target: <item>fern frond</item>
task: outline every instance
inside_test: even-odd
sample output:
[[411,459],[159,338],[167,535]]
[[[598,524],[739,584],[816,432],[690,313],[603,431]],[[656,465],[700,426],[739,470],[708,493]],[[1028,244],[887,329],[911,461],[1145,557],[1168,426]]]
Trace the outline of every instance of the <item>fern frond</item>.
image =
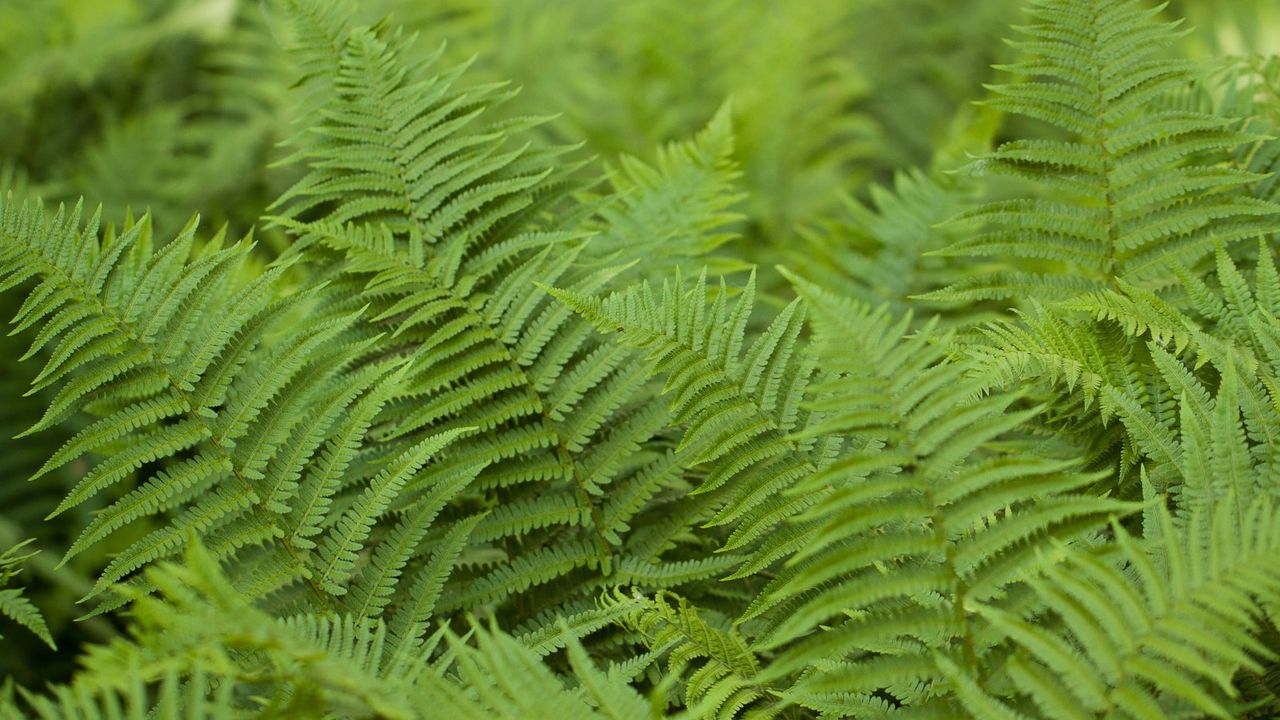
[[15,319],[19,328],[45,321],[29,352],[48,355],[35,387],[59,386],[52,409],[32,430],[41,430],[80,410],[102,416],[71,439],[36,475],[93,452],[107,455],[75,484],[53,515],[104,494],[147,465],[156,465],[134,489],[116,496],[69,547],[69,558],[108,538],[130,523],[151,517],[160,522],[110,561],[91,594],[97,595],[145,565],[178,552],[191,529],[208,535],[214,553],[252,558],[271,570],[253,581],[263,593],[300,582],[329,595],[344,595],[359,549],[376,549],[382,542],[370,536],[376,519],[425,488],[408,482],[456,431],[406,450],[394,465],[365,481],[352,464],[379,409],[395,391],[406,369],[402,362],[354,365],[370,342],[353,327],[359,311],[320,312],[309,325],[289,332],[284,323],[315,301],[315,292],[284,296],[276,289],[287,263],[247,277],[249,244],[200,246],[195,240],[195,223],[161,250],[155,250],[145,221],[99,239],[95,220],[82,228],[76,211],[47,218],[41,210],[3,207],[4,278],[11,284],[39,280]]
[[[635,607],[624,622],[641,636],[645,645],[666,655],[669,667],[681,673],[690,669],[690,664],[698,664],[690,675],[685,691],[685,702],[691,708],[733,717],[740,708],[765,697],[764,689],[756,685],[755,677],[760,671],[759,662],[743,640],[732,630],[713,627],[683,598],[660,592],[651,598],[628,598],[622,595],[606,598],[606,606],[631,603]],[[731,697],[732,706],[725,708]]]
[[[700,259],[736,236],[730,228],[744,217],[733,210],[746,196],[735,189],[741,173],[733,159],[734,139],[730,104],[721,107],[703,130],[689,142],[672,143],[660,149],[652,166],[635,157],[623,156],[609,174],[611,192],[602,199],[603,206],[597,216],[601,235],[592,242],[594,253],[616,253],[621,259],[644,258],[644,263],[630,271],[640,279],[664,278],[681,260]],[[726,273],[738,269],[728,262],[721,270]]]
[[84,659],[84,670],[72,685],[52,688],[48,696],[27,695],[27,700],[41,717],[97,717],[122,701],[136,717],[242,717],[251,712],[272,717],[303,718],[324,715],[417,718],[425,708],[458,718],[509,717],[596,717],[593,707],[605,712],[648,707],[620,677],[604,675],[589,663],[572,635],[566,635],[576,676],[592,686],[588,694],[566,685],[529,649],[499,631],[474,628],[469,641],[447,633],[449,653],[436,662],[429,661],[441,637],[401,654],[385,654],[386,628],[379,622],[356,617],[306,614],[277,619],[252,606],[233,589],[212,558],[197,542],[190,544],[184,565],[160,564],[147,571],[160,594],[136,598],[134,637],[92,650]]
[[[1008,661],[1009,694],[1029,698],[1035,711],[1020,702],[1024,716],[1057,717],[1115,714],[1136,717],[1194,712],[1209,717],[1234,717],[1232,677],[1238,669],[1260,670],[1254,654],[1267,652],[1252,633],[1260,604],[1275,603],[1280,582],[1270,558],[1280,540],[1280,526],[1272,500],[1255,503],[1243,518],[1236,515],[1230,502],[1196,508],[1186,520],[1190,532],[1183,538],[1173,530],[1170,514],[1161,508],[1155,517],[1164,526],[1161,541],[1144,543],[1116,524],[1118,558],[1079,549],[1062,549],[1062,560],[1048,563],[1040,575],[1029,581],[1049,613],[1032,623],[1020,615],[978,603],[973,608],[1018,648]],[[989,705],[1002,695],[986,691],[965,701],[971,712]]]
[[[539,120],[489,120],[508,93],[494,86],[465,88],[458,68],[439,71],[433,60],[415,62],[408,41],[381,27],[357,29],[344,19],[316,22],[301,55],[314,57],[318,127],[300,137],[292,161],[307,165],[306,175],[278,202],[279,222],[299,239],[289,254],[335,277],[356,299],[371,306],[367,322],[389,335],[375,352],[412,355],[416,360],[403,385],[377,414],[377,454],[398,455],[426,435],[472,426],[477,430],[454,443],[443,461],[426,469],[426,485],[480,465],[473,489],[497,507],[472,531],[470,542],[498,546],[506,561],[479,577],[458,578],[460,595],[497,603],[589,564],[609,571],[630,519],[662,486],[674,484],[682,468],[652,448],[669,419],[661,404],[648,398],[646,367],[627,349],[592,336],[589,325],[552,299],[530,290],[535,281],[593,293],[621,271],[610,266],[621,246],[608,237],[634,237],[638,222],[653,230],[655,216],[671,229],[660,244],[680,256],[711,249],[691,242],[696,234],[728,223],[734,173],[726,155],[732,136],[727,115],[720,115],[703,136],[667,151],[654,169],[631,163],[617,181],[616,194],[588,203],[570,199],[572,164],[564,163],[564,149],[517,144]],[[667,186],[679,177],[700,190],[673,197]],[[583,242],[596,229],[603,234],[598,248]],[[590,558],[581,555],[585,540],[594,550]],[[322,62],[336,51],[337,65]]]
[[670,399],[673,422],[688,426],[676,454],[690,467],[705,466],[706,476],[695,494],[714,494],[709,502],[719,506],[708,524],[750,526],[751,531],[731,538],[721,549],[727,551],[749,545],[800,508],[792,506],[778,511],[765,501],[815,471],[829,449],[824,445],[790,436],[809,422],[800,404],[813,369],[808,359],[795,351],[805,315],[797,302],[783,310],[764,333],[744,350],[745,330],[754,297],[754,275],[735,302],[730,303],[727,287],[723,283],[707,305],[705,274],[692,281],[684,281],[678,272],[674,284],[665,283],[659,295],[648,284],[601,299],[569,290],[551,290],[553,294],[605,332],[620,332],[623,342],[647,351],[656,372],[667,376],[664,392]]
[[[25,627],[53,650],[57,647],[42,613],[28,598],[24,597],[24,587],[0,589],[0,614]],[[0,585],[7,585],[18,573],[23,563],[35,555],[38,551],[22,555],[17,553],[33,540],[27,540],[11,547],[0,554]]]
[[[170,493],[185,493],[193,484],[204,489],[219,478],[240,482],[239,491],[252,498],[255,489],[244,469],[233,467],[232,449],[246,428],[241,420],[223,426],[215,409],[224,403],[232,384],[229,370],[243,365],[246,354],[289,305],[275,301],[266,287],[284,268],[266,274],[261,282],[237,287],[234,268],[246,260],[247,244],[193,253],[194,224],[161,251],[153,254],[146,223],[135,224],[121,235],[98,239],[96,218],[82,228],[78,210],[47,218],[42,210],[3,206],[3,271],[9,287],[36,277],[39,282],[14,320],[20,328],[42,320],[50,322],[34,342],[33,351],[47,344],[53,349],[34,387],[45,387],[65,379],[49,413],[30,430],[42,430],[87,405],[115,406],[118,411],[69,442],[76,455],[130,435],[130,449],[95,466],[59,506],[55,515],[116,484],[144,462],[163,459],[200,444],[210,459],[185,465],[182,476],[166,478]],[[302,355],[282,355],[274,381],[280,385],[307,362],[305,351],[331,340],[342,328],[341,324],[312,336]],[[242,414],[256,412],[264,401],[245,394],[237,407]],[[213,307],[220,308],[217,319],[208,315]],[[164,503],[150,505],[154,514]],[[74,458],[66,452],[57,461]]]
[[549,720],[571,717],[640,720],[651,716],[648,705],[622,678],[601,672],[572,636],[568,645],[570,663],[580,687],[571,690],[539,660],[538,656],[505,634],[478,629],[474,634],[475,648],[465,645],[455,636],[450,636],[450,646],[457,653],[454,663],[467,691],[457,690],[459,697],[475,697],[475,710],[465,717],[538,718]]
[[814,316],[818,359],[832,376],[813,389],[811,403],[824,419],[807,432],[848,432],[866,438],[862,447],[842,455],[794,489],[830,488],[821,503],[798,515],[795,536],[778,538],[777,549],[787,562],[744,613],[743,620],[766,628],[756,646],[776,653],[765,678],[798,677],[784,696],[791,702],[828,712],[857,711],[875,714],[887,701],[944,714],[948,704],[935,651],[971,666],[983,664],[982,630],[963,608],[975,598],[1004,598],[1038,545],[1050,538],[1072,539],[1133,506],[1083,493],[1099,476],[1078,470],[1079,463],[1001,447],[1039,408],[1017,409],[1018,394],[985,394],[980,379],[967,378],[966,363],[949,360],[932,323],[913,336],[901,337],[910,323],[834,295],[812,284],[794,280]]
[[1160,55],[1179,35],[1175,25],[1155,18],[1155,11],[1135,0],[1053,1],[1032,4],[1023,39],[1012,43],[1022,54],[1018,62],[1002,68],[1024,80],[990,86],[989,106],[1046,123],[1065,134],[1065,139],[1022,139],[1010,141],[975,163],[976,173],[1025,179],[1037,191],[1032,196],[989,203],[958,217],[974,234],[950,247],[945,253],[1047,261],[1048,279],[1020,272],[1018,282],[975,279],[929,296],[942,299],[1034,297],[1053,299],[1111,287],[1119,278],[1139,283],[1168,280],[1171,263],[1191,264],[1212,252],[1216,245],[1266,235],[1274,226],[1278,206],[1246,191],[1263,176],[1243,169],[1216,166],[1200,159],[1205,152],[1227,152],[1258,139],[1235,129],[1228,120],[1192,110],[1160,110],[1155,101],[1194,78],[1193,64]]
[[[1162,296],[1121,280],[1116,288],[1083,295],[1056,308],[1033,304],[1018,322],[1000,322],[983,329],[988,341],[968,348],[995,385],[1006,386],[1037,379],[1065,388],[1080,400],[1058,403],[1061,415],[1093,415],[1104,424],[1114,417],[1123,422],[1130,463],[1146,457],[1151,480],[1164,491],[1179,495],[1185,483],[1212,476],[1193,467],[1198,463],[1222,461],[1224,468],[1253,468],[1235,472],[1255,479],[1236,486],[1238,499],[1273,493],[1271,478],[1280,431],[1280,417],[1274,409],[1276,393],[1275,317],[1254,298],[1267,298],[1276,282],[1271,251],[1263,245],[1259,253],[1252,284],[1224,249],[1216,252],[1218,282],[1207,282],[1184,268],[1176,268],[1185,298]],[[1201,487],[1187,487],[1188,498],[1208,490]],[[1235,407],[1236,421],[1228,421],[1226,407]],[[1217,428],[1215,442],[1209,442],[1211,426]]]
[[[954,294],[960,294],[957,284],[963,282],[971,268],[953,258],[938,258],[927,254],[951,244],[957,239],[954,226],[943,224],[966,207],[974,192],[969,183],[918,171],[896,174],[892,186],[872,186],[868,203],[849,197],[837,216],[801,233],[802,244],[787,261],[787,265],[816,284],[848,294],[873,307],[888,303],[895,314],[902,314],[911,307],[910,299],[949,286]],[[954,308],[955,304],[938,304],[939,312]],[[958,307],[967,313],[970,306]]]

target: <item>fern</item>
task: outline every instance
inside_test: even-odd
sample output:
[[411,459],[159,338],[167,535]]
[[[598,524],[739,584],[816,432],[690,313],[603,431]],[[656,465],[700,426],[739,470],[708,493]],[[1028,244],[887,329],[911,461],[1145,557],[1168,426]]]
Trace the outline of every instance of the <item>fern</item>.
[[[1002,384],[1041,377],[1075,390],[1086,407],[1095,402],[1102,421],[1117,417],[1125,427],[1129,462],[1148,457],[1152,482],[1177,494],[1190,478],[1207,478],[1213,474],[1187,465],[1188,461],[1199,462],[1216,442],[1236,455],[1256,480],[1236,490],[1240,499],[1255,492],[1272,493],[1273,441],[1278,423],[1273,408],[1275,361],[1273,346],[1274,316],[1266,304],[1276,285],[1272,253],[1264,246],[1260,251],[1253,288],[1225,251],[1217,253],[1218,283],[1211,287],[1185,269],[1178,269],[1189,301],[1184,308],[1123,282],[1119,290],[1087,295],[1067,305],[1084,316],[1042,308],[1026,315],[1022,323],[1003,323],[986,331],[990,342],[975,345],[972,351]],[[1224,450],[1214,451],[1215,462],[1222,459]],[[1196,448],[1183,452],[1189,442]]]
[[[355,313],[336,313],[290,335],[268,351],[260,346],[310,293],[276,298],[273,287],[287,267],[283,263],[246,282],[236,276],[247,261],[249,245],[196,244],[194,223],[179,237],[155,252],[146,221],[99,239],[95,219],[82,228],[78,210],[47,218],[40,209],[4,208],[9,284],[40,278],[16,319],[19,328],[44,320],[29,355],[46,346],[52,349],[35,387],[58,386],[51,408],[30,431],[42,430],[81,408],[101,415],[58,450],[37,476],[90,452],[113,451],[82,478],[53,512],[59,514],[116,486],[140,466],[166,463],[126,492],[118,492],[68,549],[68,558],[117,533],[123,525],[154,517],[163,521],[121,551],[105,569],[90,595],[94,597],[143,566],[178,552],[191,530],[209,535],[214,553],[246,563],[248,586],[263,594],[300,583],[323,605],[346,593],[357,553],[380,546],[370,531],[397,495],[407,494],[422,464],[458,432],[427,439],[394,458],[359,489],[362,474],[346,473],[371,420],[405,370],[400,362],[351,367],[366,342],[351,335]],[[317,461],[301,479],[298,466],[310,457]],[[351,508],[333,500],[350,495]]]
[[1029,181],[1038,194],[992,202],[959,217],[983,228],[945,251],[949,254],[995,256],[1040,261],[1041,271],[1029,271],[1026,264],[991,276],[962,281],[934,296],[942,298],[1006,298],[1030,295],[1045,299],[1064,299],[1112,285],[1120,278],[1150,284],[1168,280],[1167,262],[1191,264],[1210,253],[1216,245],[1264,235],[1278,207],[1241,191],[1264,176],[1240,168],[1216,166],[1197,160],[1201,153],[1232,150],[1256,138],[1233,129],[1227,120],[1191,110],[1162,110],[1156,101],[1194,76],[1190,63],[1160,56],[1178,35],[1176,29],[1135,0],[1092,0],[1086,3],[1044,2],[1033,5],[1025,39],[1015,44],[1023,58],[1004,69],[1031,80],[992,86],[991,107],[1049,123],[1069,138],[1012,140],[977,162],[974,170],[987,175],[1008,176]]
[[[640,228],[666,222],[678,238],[693,231],[663,219],[700,218],[691,226],[699,230],[722,226],[733,174],[723,157],[729,138],[724,116],[701,139],[677,148],[655,169],[633,163],[593,219],[594,200],[550,224],[543,215],[554,209],[572,207],[558,149],[515,148],[507,138],[532,126],[534,120],[482,125],[489,105],[502,100],[497,88],[453,89],[457,69],[431,76],[428,65],[412,64],[401,39],[335,24],[303,47],[344,47],[321,141],[304,143],[296,157],[312,170],[282,198],[282,221],[300,237],[295,251],[340,273],[372,307],[370,320],[394,339],[375,351],[382,355],[390,346],[424,359],[421,372],[407,375],[406,388],[380,416],[384,447],[399,449],[426,430],[471,426],[480,430],[457,444],[448,462],[485,465],[476,484],[502,505],[477,526],[473,540],[503,545],[508,561],[469,582],[449,610],[471,603],[495,603],[588,566],[612,572],[612,556],[631,515],[664,484],[672,484],[679,469],[664,453],[636,454],[666,425],[666,413],[642,396],[644,371],[625,350],[599,342],[570,313],[528,290],[531,282],[564,283],[588,292],[619,272],[599,265]],[[682,177],[707,188],[705,196],[672,197],[663,182]],[[593,225],[610,228],[597,251],[584,246],[583,236]],[[356,165],[342,159],[369,156]],[[612,487],[625,494],[612,502]],[[513,552],[517,539],[527,550]]]
[[813,371],[811,364],[793,351],[805,317],[798,302],[791,303],[751,345],[744,348],[744,334],[754,296],[754,276],[733,305],[723,283],[708,307],[704,302],[705,275],[686,283],[677,272],[675,284],[665,285],[660,296],[647,285],[602,300],[564,291],[552,292],[602,329],[621,333],[625,342],[647,351],[656,371],[668,377],[663,393],[669,395],[673,422],[688,426],[676,453],[688,467],[703,466],[706,477],[694,493],[707,496],[706,511],[712,525],[735,524],[738,528],[721,548],[725,552],[751,544],[782,520],[819,499],[820,491],[775,508],[765,502],[823,464],[839,442],[796,441],[788,435],[810,421],[799,405]]
[[1273,503],[1255,503],[1243,519],[1228,510],[1233,503],[1189,511],[1185,541],[1174,529],[1168,512],[1161,508],[1155,514],[1162,540],[1142,544],[1117,526],[1118,559],[1071,550],[1030,582],[1054,621],[1030,624],[1024,617],[980,605],[975,610],[1015,643],[1018,651],[1007,660],[1009,701],[978,690],[970,679],[952,670],[968,710],[979,715],[1064,717],[1233,716],[1239,710],[1232,678],[1238,668],[1262,669],[1250,653],[1268,653],[1250,632],[1262,607],[1274,606],[1277,589],[1274,564],[1268,560],[1277,542]]
[[[685,704],[706,713],[733,714],[739,709],[765,697],[764,689],[754,682],[760,671],[759,662],[750,648],[732,629],[726,630],[714,627],[705,620],[682,598],[672,598],[660,593],[650,600],[646,599],[630,613],[626,622],[649,647],[664,650],[673,675],[688,672],[692,663],[700,666],[689,675],[685,691]],[[610,602],[626,603],[625,597]]]
[[602,3],[574,0],[325,1],[61,0],[1,11],[1,131],[16,141],[0,149],[0,301],[14,332],[0,343],[1,470],[14,480],[1,493],[0,613],[5,619],[0,717],[417,718],[1265,718],[1280,708],[1277,553],[1280,435],[1280,276],[1274,259],[1277,77],[1261,36],[1238,30],[1243,4],[1184,32],[1172,10],[1207,17],[1199,0],[1159,8],[1141,0],[1032,0],[1009,63],[973,109],[1010,9],[1009,1]]
[[[733,158],[735,141],[730,104],[719,110],[704,129],[689,142],[672,143],[660,149],[655,163],[651,166],[637,157],[624,156],[610,174],[610,193],[605,198],[597,219],[602,236],[592,241],[593,252],[601,254],[616,253],[620,259],[645,256],[646,262],[632,270],[649,278],[663,278],[681,259],[702,257],[733,240],[735,234],[727,229],[744,217],[733,210],[747,195],[736,191],[741,172]],[[737,269],[730,260],[724,267],[725,272]]]
[[972,201],[972,187],[919,171],[897,175],[891,187],[872,187],[868,204],[849,197],[844,213],[805,232],[805,241],[787,264],[825,287],[856,298],[873,308],[887,302],[896,315],[917,308],[945,313],[950,310],[963,322],[975,322],[974,309],[968,304],[939,302],[923,307],[919,297],[951,285],[974,270],[970,266],[957,264],[954,259],[934,257],[929,254],[956,241],[955,227],[942,224]]
[[[436,633],[427,644],[385,653],[386,625],[356,617],[306,614],[276,619],[254,608],[238,594],[200,543],[192,543],[183,565],[163,564],[147,571],[161,596],[138,598],[132,640],[120,640],[84,657],[87,680],[30,700],[41,717],[100,716],[121,701],[135,713],[164,717],[238,717],[248,710],[258,716],[303,718],[329,713],[347,716],[418,717],[421,708],[431,707],[451,717],[597,717],[637,717],[645,705],[632,689],[594,666],[570,634],[569,647],[575,672],[590,686],[589,692],[568,688],[528,649],[500,631],[475,627],[466,639],[450,633]],[[277,687],[271,695],[246,694],[269,678]],[[436,662],[427,661],[433,650],[447,646],[447,654]]]
[[[23,595],[23,589],[19,587],[0,590],[0,613],[14,622],[23,626],[56,651],[56,646],[43,616],[35,605]],[[33,557],[35,553],[24,555],[18,555],[19,551],[32,541],[28,540],[13,546],[0,555],[0,584],[7,585],[18,572],[23,562]]]
[[[831,409],[829,418],[808,432],[850,431],[861,437],[861,448],[842,457],[805,484],[832,488],[822,503],[800,517],[806,527],[790,542],[788,562],[746,611],[744,619],[768,618],[762,646],[782,650],[771,666],[771,674],[800,673],[811,658],[826,657],[830,660],[804,676],[788,694],[790,700],[830,712],[876,712],[893,702],[941,711],[948,706],[933,653],[956,657],[972,667],[990,650],[964,608],[977,599],[1005,597],[1038,537],[1072,538],[1113,513],[1126,513],[1125,505],[1079,492],[1097,478],[1008,435],[1037,409],[1014,410],[1017,394],[982,395],[978,384],[965,378],[965,365],[947,361],[928,328],[908,340],[898,340],[907,323],[841,300],[811,285],[799,287],[815,310],[820,357],[835,376],[816,392],[820,408]],[[850,327],[862,328],[863,343],[846,345]]]

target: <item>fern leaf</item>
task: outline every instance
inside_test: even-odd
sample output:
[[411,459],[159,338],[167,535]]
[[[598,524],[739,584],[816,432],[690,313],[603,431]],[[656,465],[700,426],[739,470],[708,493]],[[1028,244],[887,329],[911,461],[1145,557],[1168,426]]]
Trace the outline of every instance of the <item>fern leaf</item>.
[[355,564],[375,521],[389,509],[394,499],[431,456],[468,429],[461,429],[423,440],[378,474],[366,488],[353,507],[340,517],[318,548],[319,562],[316,581],[324,589],[338,596],[346,593],[345,583],[354,570]]
[[[1079,549],[1066,551],[1062,561],[1049,564],[1031,585],[1060,623],[1053,625],[1031,625],[1017,615],[979,604],[974,607],[1017,646],[1017,654],[1010,659],[1014,693],[1029,696],[1045,714],[1069,700],[1096,713],[1118,712],[1138,716],[1189,706],[1209,716],[1231,717],[1232,676],[1238,668],[1258,669],[1249,653],[1261,651],[1256,638],[1250,633],[1257,601],[1269,602],[1277,587],[1272,565],[1258,559],[1271,552],[1277,538],[1274,506],[1268,501],[1253,505],[1242,519],[1237,516],[1231,502],[1197,508],[1186,521],[1192,528],[1184,539],[1172,531],[1172,518],[1161,508],[1156,519],[1166,527],[1161,541],[1144,545],[1117,526],[1121,559],[1135,570],[1131,573],[1098,555]],[[987,705],[992,701],[978,694],[971,702]]]
[[1215,167],[1199,158],[1205,153],[1230,151],[1256,139],[1233,128],[1227,120],[1191,110],[1160,110],[1156,101],[1194,77],[1191,63],[1160,56],[1179,34],[1174,25],[1157,19],[1145,3],[1128,0],[1091,0],[1083,4],[1062,0],[1030,6],[1031,23],[1023,28],[1024,38],[1012,44],[1021,52],[1019,61],[1002,69],[1027,79],[990,86],[989,107],[1038,120],[1066,133],[1067,139],[1010,141],[974,163],[976,173],[1025,179],[1037,191],[1034,196],[986,204],[959,217],[974,233],[945,252],[1052,261],[1050,277],[1021,274],[1022,282],[976,279],[930,295],[939,299],[1009,298],[1027,295],[1044,299],[1062,299],[1114,285],[1120,279],[1138,282],[1167,279],[1171,262],[1193,263],[1211,252],[1217,244],[1252,238],[1267,232],[1279,207],[1248,195],[1247,186],[1263,178],[1249,171]]

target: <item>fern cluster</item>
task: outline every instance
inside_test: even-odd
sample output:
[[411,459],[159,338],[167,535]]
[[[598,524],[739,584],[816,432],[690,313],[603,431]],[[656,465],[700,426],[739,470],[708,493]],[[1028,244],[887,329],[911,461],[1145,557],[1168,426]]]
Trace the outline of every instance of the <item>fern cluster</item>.
[[[0,717],[83,718],[1270,718],[1280,713],[1280,277],[1273,244],[1280,225],[1280,62],[1236,25],[1269,10],[1242,0],[1213,32],[1185,30],[1169,9],[1140,0],[1033,0],[1002,50],[1007,3],[902,2],[370,2],[105,2],[98,17],[62,1],[0,10],[1,54],[25,69],[0,71],[0,128],[29,142],[5,149],[0,222],[0,306],[13,320],[0,361],[0,470],[0,645]],[[1180,2],[1175,10],[1202,17],[1205,3]],[[901,23],[900,35],[869,32],[876,23]],[[93,97],[102,114],[68,112]]]

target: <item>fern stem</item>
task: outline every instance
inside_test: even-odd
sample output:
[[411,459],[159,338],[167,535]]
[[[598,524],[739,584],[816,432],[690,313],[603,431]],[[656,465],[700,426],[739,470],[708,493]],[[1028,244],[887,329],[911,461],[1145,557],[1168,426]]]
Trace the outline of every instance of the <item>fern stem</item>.
[[966,591],[967,587],[957,569],[955,561],[955,543],[948,541],[946,527],[946,513],[940,511],[935,494],[930,486],[924,483],[924,494],[931,511],[931,523],[935,539],[944,547],[944,569],[952,585],[953,592],[952,609],[955,620],[961,628],[961,643],[964,661],[973,672],[978,674],[977,681],[981,687],[982,681],[981,673],[983,669],[976,652],[969,622],[969,614],[965,608]]
[[557,429],[558,455],[562,465],[574,484],[576,497],[580,506],[587,510],[593,530],[593,540],[596,545],[603,574],[607,576],[612,575],[612,549],[603,533],[604,522],[600,507],[593,502],[571,454]]
[[[1113,158],[1108,143],[1108,130],[1104,111],[1105,101],[1102,64],[1099,60],[1095,66],[1095,90],[1097,126],[1097,140],[1102,162],[1101,177],[1104,194],[1104,210],[1105,214],[1104,229],[1108,250],[1108,261],[1104,271],[1108,284],[1118,289],[1118,274],[1119,270],[1118,245],[1114,227],[1114,199],[1111,179]],[[1093,8],[1092,23],[1092,48],[1095,58],[1101,57],[1101,51],[1098,47],[1098,40],[1103,29],[1099,26],[1100,16],[1095,1]]]

